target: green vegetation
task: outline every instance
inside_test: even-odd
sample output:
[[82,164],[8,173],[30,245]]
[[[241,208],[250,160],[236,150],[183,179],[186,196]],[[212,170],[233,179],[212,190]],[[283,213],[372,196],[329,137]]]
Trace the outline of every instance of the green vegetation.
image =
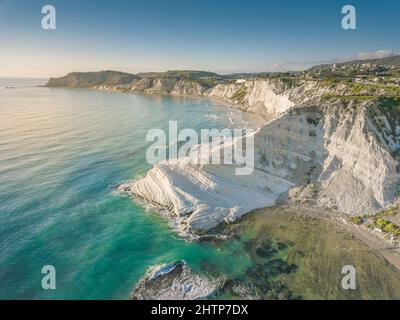
[[185,80],[186,81],[196,83],[202,86],[203,87],[208,89],[213,87],[218,84],[219,79],[215,78],[212,78],[206,77],[204,78],[195,79]]
[[287,86],[292,87],[296,85],[298,83],[299,79],[298,77],[288,76],[283,76],[285,77],[280,77],[280,80],[287,85]]
[[389,233],[397,235],[400,235],[400,227],[396,225],[392,222],[388,220],[382,218],[378,218],[374,221],[376,225],[377,226],[381,229]]
[[390,96],[388,97],[382,97],[378,98],[378,100],[380,104],[381,107],[387,110],[399,109],[400,107],[400,97],[396,97]]
[[326,77],[321,80],[321,84],[330,88],[333,88],[337,86],[343,79],[338,77],[329,76],[327,77]]
[[400,236],[400,227],[390,219],[394,217],[400,213],[400,207],[394,207],[389,209],[380,211],[372,215],[365,215],[361,217],[350,217],[350,221],[356,224],[360,225],[366,222],[365,225],[367,228],[372,229],[376,227],[389,234],[397,236]]
[[324,94],[322,97],[323,100],[329,100],[327,101],[337,100],[348,103],[351,102],[360,103],[368,101],[374,101],[378,100],[378,97],[371,95],[342,95]]
[[355,217],[351,217],[350,220],[352,222],[359,225],[363,223],[363,221],[362,217],[357,216]]
[[197,80],[203,78],[220,78],[222,77],[217,74],[212,72],[203,71],[189,70],[168,70],[170,71],[162,72],[155,72],[141,73],[137,74],[138,77],[143,78],[173,78],[181,80]]
[[51,78],[46,86],[55,87],[69,87],[84,88],[93,87],[99,85],[121,85],[128,84],[135,80],[139,79],[139,77],[132,74],[107,70],[109,71],[91,72],[73,72],[63,77],[59,78]]
[[209,87],[215,85],[217,80],[222,81],[224,78],[215,73],[202,71],[184,70],[177,70],[158,73],[157,72],[133,74],[107,70],[108,71],[92,72],[76,72],[70,73],[63,77],[57,78],[51,78],[46,86],[55,87],[63,87],[86,88],[102,85],[123,85],[132,83],[134,80],[159,78],[164,79],[170,79],[191,81],[195,81],[204,86]]
[[341,94],[337,94],[327,93],[322,96],[322,100],[335,101],[339,101],[347,103],[352,102],[359,104],[368,101],[372,101],[379,102],[380,106],[389,110],[400,107],[400,86],[391,86],[380,84],[373,84],[357,83],[350,80],[344,80],[340,78],[331,76],[321,79],[321,85],[333,90],[340,87]]
[[239,89],[233,96],[232,99],[239,102],[242,102],[246,94],[247,93],[245,88],[243,88]]
[[393,207],[395,208],[390,208],[390,209],[377,212],[375,215],[376,216],[382,217],[383,216],[394,216],[400,213],[400,208],[398,207]]

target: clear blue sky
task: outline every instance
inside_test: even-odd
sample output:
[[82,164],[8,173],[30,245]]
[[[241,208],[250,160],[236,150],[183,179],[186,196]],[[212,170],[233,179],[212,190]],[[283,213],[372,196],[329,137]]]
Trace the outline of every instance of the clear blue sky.
[[[357,57],[360,53],[372,53],[379,50],[386,50],[382,54],[392,51],[400,53],[400,0],[325,1],[265,0],[116,0],[112,1],[102,0],[0,0],[0,76],[59,76],[70,71],[114,69],[132,72],[178,69],[199,69],[226,73],[230,72],[301,69],[313,64]],[[47,4],[55,5],[57,12],[57,30],[45,31],[41,28],[41,7]],[[346,4],[354,5],[357,11],[357,30],[343,30],[341,26],[341,7]]]

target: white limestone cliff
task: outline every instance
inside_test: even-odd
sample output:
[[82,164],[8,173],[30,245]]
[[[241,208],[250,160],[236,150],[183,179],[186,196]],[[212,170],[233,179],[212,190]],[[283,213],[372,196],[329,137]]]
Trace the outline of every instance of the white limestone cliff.
[[[296,187],[312,184],[316,186],[316,202],[352,215],[358,215],[375,212],[390,205],[397,197],[399,178],[397,167],[398,131],[388,124],[398,120],[388,119],[390,115],[383,113],[375,103],[369,102],[354,108],[338,103],[324,107],[310,106],[295,106],[268,123],[255,133],[255,169],[250,176],[236,176],[234,165],[195,165],[188,163],[187,159],[182,159],[176,164],[166,162],[158,164],[144,177],[129,184],[123,185],[119,188],[168,210],[179,231],[183,233],[202,233],[214,228],[222,222],[230,222],[255,209],[275,205],[278,199],[287,197],[289,190]],[[286,102],[282,99],[282,104],[286,107]],[[386,123],[382,130],[382,123]],[[379,124],[375,121],[380,118]]]

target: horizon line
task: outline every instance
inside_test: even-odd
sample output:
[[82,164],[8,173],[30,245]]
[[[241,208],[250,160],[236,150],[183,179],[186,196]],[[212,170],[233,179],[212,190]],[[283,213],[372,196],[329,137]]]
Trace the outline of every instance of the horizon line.
[[315,63],[308,67],[300,70],[292,70],[270,71],[265,70],[261,71],[245,71],[223,72],[220,73],[216,71],[196,69],[168,69],[164,71],[147,71],[133,72],[123,71],[116,69],[108,68],[108,69],[85,71],[70,71],[61,76],[39,76],[35,77],[25,76],[20,77],[18,76],[0,76],[0,79],[46,79],[62,77],[71,73],[82,73],[111,71],[116,72],[120,72],[135,75],[142,73],[164,73],[172,71],[176,71],[209,72],[219,75],[223,76],[239,74],[248,74],[283,73],[296,73],[303,72],[313,67],[317,66],[346,63],[357,61],[363,61],[384,59],[393,57],[400,56],[397,52],[391,55],[384,57],[375,57],[366,59],[354,58],[333,60],[324,62],[320,61]]

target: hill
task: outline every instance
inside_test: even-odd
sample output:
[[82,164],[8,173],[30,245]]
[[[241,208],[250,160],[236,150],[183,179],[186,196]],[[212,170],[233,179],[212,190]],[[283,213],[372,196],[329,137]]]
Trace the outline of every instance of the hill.
[[140,79],[139,77],[133,74],[125,73],[116,71],[106,70],[108,71],[90,72],[74,72],[70,73],[63,77],[57,78],[51,78],[47,84],[47,86],[52,87],[67,87],[84,88],[88,88],[93,87],[97,85],[115,85],[128,84],[135,80]]
[[353,60],[344,62],[329,64],[323,64],[314,66],[310,68],[309,67],[309,71],[313,71],[314,72],[319,70],[330,69],[334,66],[336,68],[357,66],[360,65],[364,65],[371,64],[369,65],[388,66],[400,66],[400,55],[394,55],[396,56],[392,56],[383,58],[372,59],[362,60]]

